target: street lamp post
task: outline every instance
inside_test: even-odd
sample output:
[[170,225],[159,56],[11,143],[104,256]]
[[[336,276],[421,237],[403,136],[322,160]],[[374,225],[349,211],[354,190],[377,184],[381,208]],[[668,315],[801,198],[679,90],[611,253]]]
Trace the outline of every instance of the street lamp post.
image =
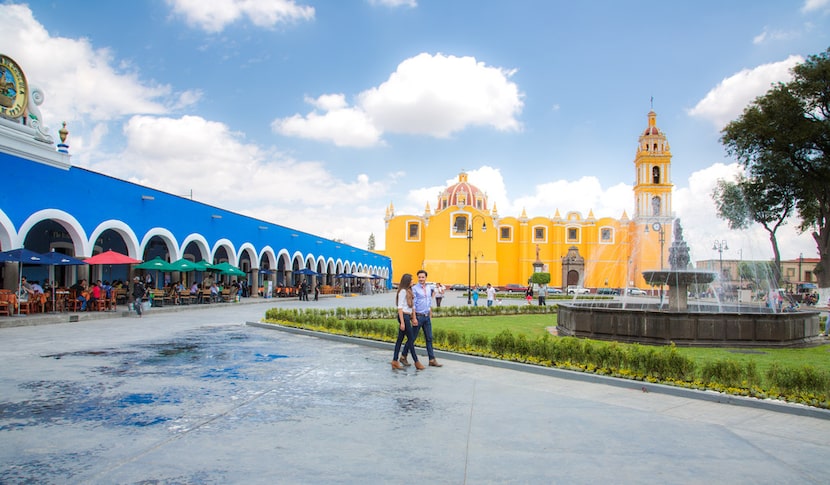
[[[663,270],[664,268],[664,260],[663,253],[664,255],[665,233],[665,229],[663,225],[659,222],[655,222],[651,224],[651,229],[659,233],[660,252],[660,269]],[[647,233],[649,232],[649,227],[647,224],[644,231]]]
[[712,249],[718,251],[719,253],[720,277],[723,278],[723,262],[722,255],[724,251],[729,249],[726,240],[720,240],[722,241],[715,240]]
[[474,257],[474,283],[476,288],[478,288],[477,271],[477,261],[479,256],[484,257],[483,252],[479,251],[477,251]]
[[472,291],[471,284],[472,256],[471,245],[473,237],[473,224],[477,218],[482,220],[482,226],[481,228],[482,232],[486,232],[486,223],[483,216],[479,215],[474,215],[467,226],[468,252],[468,284],[467,288],[468,298],[467,304],[469,305],[472,303],[471,299]]

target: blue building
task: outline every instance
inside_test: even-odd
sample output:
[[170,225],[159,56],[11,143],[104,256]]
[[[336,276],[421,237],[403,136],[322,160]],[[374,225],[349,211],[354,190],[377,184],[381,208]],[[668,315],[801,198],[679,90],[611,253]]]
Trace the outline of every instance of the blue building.
[[[0,93],[0,166],[3,172],[3,186],[0,192],[0,251],[24,247],[42,253],[53,251],[81,258],[112,250],[140,260],[158,257],[171,262],[182,258],[213,263],[228,262],[244,271],[250,286],[295,285],[302,278],[310,278],[295,272],[306,269],[319,273],[310,283],[334,286],[340,282],[336,275],[353,274],[388,285],[392,276],[390,258],[339,242],[240,214],[71,165],[64,127],[61,131],[61,141],[57,144],[41,124],[36,96],[32,97],[22,72],[10,58],[0,55],[0,80],[8,87]],[[71,285],[78,279],[126,280],[135,272],[131,265],[96,266],[58,267],[25,266],[22,273],[31,280],[53,279],[60,285]],[[15,288],[18,279],[17,264],[0,265],[0,287]],[[174,274],[172,280],[201,278],[199,274],[184,275]]]

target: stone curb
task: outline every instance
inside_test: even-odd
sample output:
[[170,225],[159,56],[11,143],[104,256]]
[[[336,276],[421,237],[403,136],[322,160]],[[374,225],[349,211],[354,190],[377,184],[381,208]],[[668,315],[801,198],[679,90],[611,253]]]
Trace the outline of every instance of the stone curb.
[[[799,404],[775,400],[730,395],[714,391],[706,391],[612,377],[583,372],[534,365],[443,351],[435,349],[435,356],[444,359],[494,367],[589,383],[609,385],[644,392],[653,392],[678,397],[746,407],[801,416],[830,420],[830,410],[821,409]],[[326,333],[274,324],[257,322],[246,322],[246,325],[335,341],[392,351],[395,347],[392,343]]]

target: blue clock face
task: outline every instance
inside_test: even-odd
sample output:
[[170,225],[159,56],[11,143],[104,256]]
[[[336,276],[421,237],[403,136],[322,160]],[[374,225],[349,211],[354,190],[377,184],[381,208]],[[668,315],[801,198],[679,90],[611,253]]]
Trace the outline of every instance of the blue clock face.
[[652,227],[654,231],[660,231],[661,229],[661,224],[658,222],[654,222],[656,223],[653,223]]

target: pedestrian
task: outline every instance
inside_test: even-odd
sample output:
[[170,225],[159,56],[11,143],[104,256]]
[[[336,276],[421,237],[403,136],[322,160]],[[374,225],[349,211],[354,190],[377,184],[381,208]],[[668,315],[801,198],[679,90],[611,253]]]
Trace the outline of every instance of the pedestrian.
[[410,350],[408,351],[412,356],[416,369],[421,370],[426,367],[419,362],[414,348],[415,332],[412,325],[417,325],[417,320],[415,320],[414,301],[414,296],[411,288],[412,274],[406,273],[401,278],[396,295],[396,304],[398,312],[398,322],[399,330],[395,345],[393,357],[391,364],[393,369],[403,369],[405,365],[400,362],[398,357],[404,337],[408,338],[403,348]]
[[495,299],[496,289],[489,283],[487,283],[486,294],[487,307],[491,307],[493,304]]
[[134,283],[132,295],[134,300],[134,306],[137,313],[140,318],[142,317],[142,300],[145,294],[146,290],[139,277],[137,275],[134,279]]
[[441,303],[443,299],[445,292],[445,287],[440,282],[436,285],[435,294],[436,307],[441,307]]
[[527,290],[526,291],[526,300],[528,305],[530,305],[533,297],[533,291],[532,286],[528,286]]
[[477,304],[479,297],[479,293],[477,288],[473,289],[472,290],[472,296],[473,306],[477,306]]
[[544,285],[540,285],[538,292],[538,302],[539,306],[546,306],[547,286],[543,284]]
[[[432,288],[426,284],[427,272],[421,268],[417,273],[418,284],[412,288],[414,303],[415,317],[417,321],[417,325],[414,329],[415,338],[417,339],[419,328],[423,330],[426,348],[429,362],[429,366],[438,367],[442,367],[442,364],[438,363],[434,354],[432,328],[431,323],[432,311],[431,307],[432,299]],[[407,349],[405,347],[401,356],[401,363],[406,364]]]
[[315,287],[314,300],[314,301],[318,301],[319,300],[319,296],[321,289],[321,284],[322,283],[318,282]]

